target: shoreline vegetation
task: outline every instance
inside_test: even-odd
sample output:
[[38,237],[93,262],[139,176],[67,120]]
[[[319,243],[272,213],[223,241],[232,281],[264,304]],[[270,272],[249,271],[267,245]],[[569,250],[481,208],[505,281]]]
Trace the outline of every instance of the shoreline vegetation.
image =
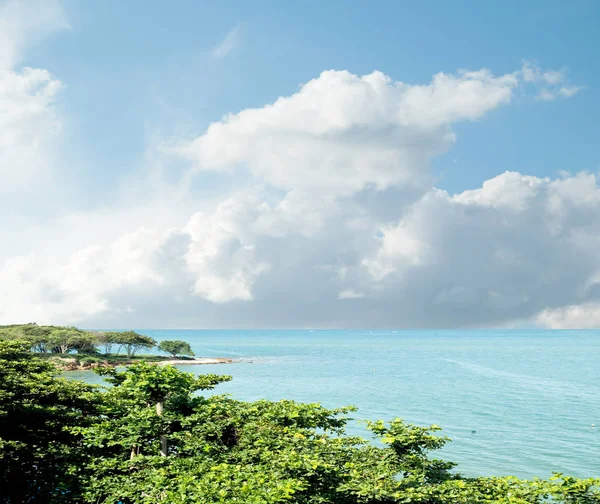
[[107,367],[114,368],[128,366],[141,363],[146,363],[160,365],[171,365],[175,366],[188,365],[229,364],[236,362],[232,359],[228,358],[180,358],[174,359],[165,356],[149,355],[140,355],[133,358],[128,358],[125,356],[105,355],[99,361],[79,360],[76,355],[68,357],[51,356],[44,359],[56,366],[62,371],[68,372],[73,371],[87,371],[96,369],[100,367]]
[[[162,365],[197,365],[234,363],[233,359],[221,358],[195,357],[188,342],[177,340],[169,340],[158,342],[152,338],[132,331],[88,331],[71,326],[44,326],[34,323],[0,326],[0,340],[14,340],[26,344],[35,355],[49,362],[62,371],[90,370],[102,367],[114,368],[142,363]],[[154,348],[169,355],[139,354],[142,350],[150,350]]]

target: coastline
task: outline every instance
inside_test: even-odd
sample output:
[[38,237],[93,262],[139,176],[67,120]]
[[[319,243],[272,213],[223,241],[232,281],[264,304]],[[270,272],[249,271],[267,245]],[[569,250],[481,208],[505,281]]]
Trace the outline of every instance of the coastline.
[[156,362],[157,365],[196,365],[219,364],[229,364],[234,363],[234,360],[230,358],[196,358],[192,359],[172,359]]
[[75,358],[55,358],[49,361],[56,365],[61,371],[87,371],[102,367],[119,367],[131,365],[142,362],[158,365],[172,365],[176,366],[191,365],[231,364],[235,362],[232,358],[198,358],[178,359],[166,358],[159,360],[143,359],[143,358],[114,361],[105,360],[96,362],[80,361]]

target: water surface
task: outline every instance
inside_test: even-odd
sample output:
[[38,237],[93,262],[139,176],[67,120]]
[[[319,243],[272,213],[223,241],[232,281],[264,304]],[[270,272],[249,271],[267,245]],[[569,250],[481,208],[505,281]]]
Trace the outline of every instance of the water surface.
[[[417,424],[439,424],[454,441],[441,452],[444,458],[458,462],[460,471],[469,475],[493,475],[512,474],[523,477],[548,477],[553,470],[579,476],[600,476],[600,333],[592,331],[384,331],[260,330],[254,331],[146,330],[141,332],[157,339],[182,339],[188,341],[198,356],[240,358],[241,362],[231,365],[179,366],[183,370],[199,373],[210,372],[233,375],[233,381],[219,386],[216,391],[245,400],[285,398],[308,402],[319,402],[328,407],[355,405],[360,409],[352,417],[359,419],[388,419],[399,417]],[[352,424],[348,432],[362,435],[365,431],[360,425]]]

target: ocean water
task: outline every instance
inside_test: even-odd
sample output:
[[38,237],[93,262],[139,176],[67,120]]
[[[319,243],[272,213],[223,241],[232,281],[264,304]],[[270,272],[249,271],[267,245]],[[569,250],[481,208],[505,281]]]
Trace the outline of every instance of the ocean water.
[[[145,330],[141,332],[157,339],[183,339],[190,343],[197,356],[236,358],[239,362],[229,365],[179,366],[182,370],[198,373],[232,374],[234,381],[218,386],[214,393],[226,393],[243,400],[287,398],[307,402],[318,402],[327,407],[354,405],[359,408],[348,430],[351,434],[368,435],[358,420],[402,418],[418,425],[438,424],[453,441],[439,453],[440,457],[457,462],[459,471],[467,475],[514,475],[522,477],[550,477],[552,470],[578,476],[600,476],[600,331],[494,331],[270,330]],[[88,373],[73,375],[95,381]]]

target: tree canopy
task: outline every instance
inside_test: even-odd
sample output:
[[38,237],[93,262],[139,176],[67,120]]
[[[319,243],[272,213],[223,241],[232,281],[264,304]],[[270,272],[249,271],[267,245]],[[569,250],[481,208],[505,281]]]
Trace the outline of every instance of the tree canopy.
[[570,504],[600,503],[599,479],[578,479],[556,474],[552,479],[527,481],[511,477],[462,477],[453,464],[431,456],[449,440],[438,435],[439,426],[419,427],[397,419],[367,423],[368,428],[381,443],[375,443],[345,434],[345,427],[354,408],[327,409],[318,404],[304,404],[286,400],[245,402],[227,396],[202,394],[231,377],[185,373],[172,366],[134,365],[121,372],[110,368],[101,369],[109,385],[98,389],[80,382],[62,380],[51,366],[27,350],[26,344],[0,340],[0,502],[6,504],[29,502],[206,504],[210,503],[387,504],[401,503],[424,504],[540,504],[547,502]]
[[153,338],[139,334],[134,331],[129,331],[125,332],[118,332],[106,333],[119,346],[119,350],[124,348],[128,357],[132,357],[135,353],[141,349],[150,349],[156,346],[157,342]]
[[179,340],[165,340],[160,342],[158,346],[158,350],[170,354],[174,357],[178,355],[183,356],[194,356],[194,352],[192,350],[190,346],[187,342]]
[[87,459],[79,437],[68,429],[87,425],[95,415],[98,397],[92,387],[82,382],[68,381],[59,377],[57,369],[49,363],[33,356],[28,350],[27,344],[19,341],[0,341],[0,502],[7,503],[36,502],[61,502],[65,491],[75,491],[78,487],[78,467]]
[[[120,351],[124,349],[127,357],[133,357],[137,351],[156,347],[156,341],[152,338],[133,331],[115,331],[107,332],[82,330],[75,327],[41,326],[32,323],[18,325],[0,326],[0,339],[17,340],[27,342],[32,350],[37,353],[56,353],[65,354],[75,351],[79,353],[99,353],[98,347],[104,347],[104,354],[110,354],[114,346]],[[177,342],[181,344],[188,345],[184,342]]]

